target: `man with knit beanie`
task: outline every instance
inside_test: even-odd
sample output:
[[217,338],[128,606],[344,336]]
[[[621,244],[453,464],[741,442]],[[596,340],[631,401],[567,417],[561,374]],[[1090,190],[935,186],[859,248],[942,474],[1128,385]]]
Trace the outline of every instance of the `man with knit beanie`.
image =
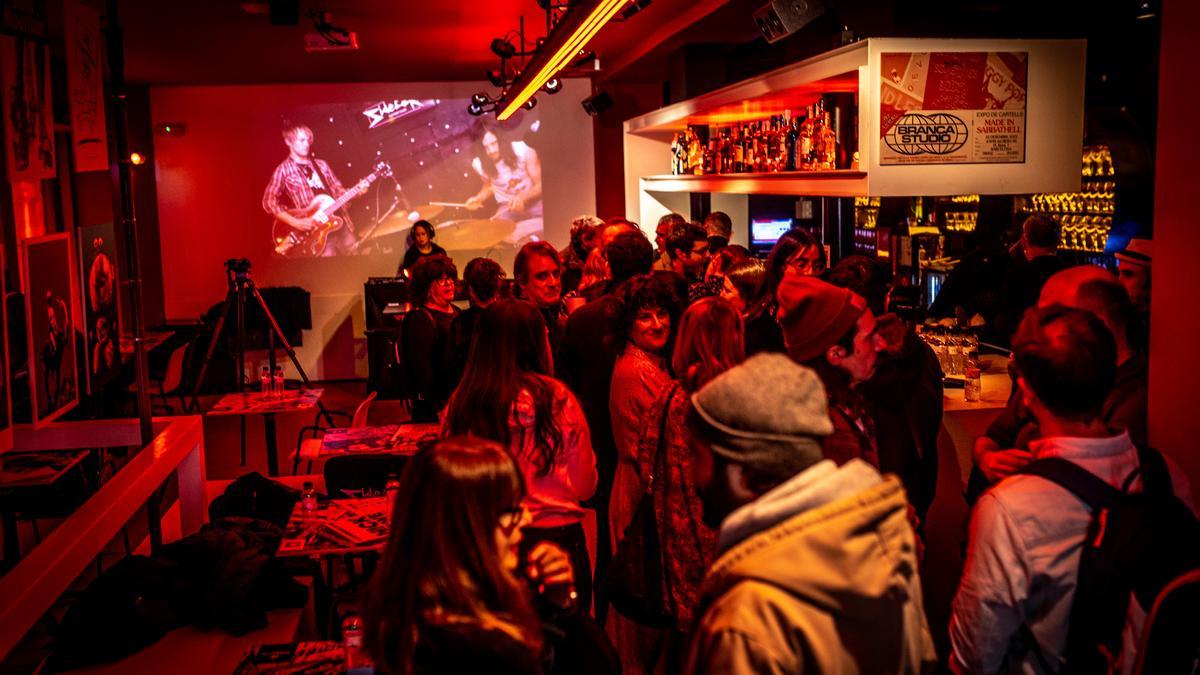
[[715,378],[693,396],[687,424],[694,461],[694,479],[704,507],[704,519],[719,530],[719,555],[702,584],[698,623],[689,647],[687,673],[917,673],[931,669],[936,657],[924,614],[914,534],[906,516],[907,504],[900,481],[857,459],[840,466],[822,455],[821,440],[832,432],[823,386],[815,373],[780,354],[760,354]]
[[854,389],[855,385],[870,379],[874,374],[878,352],[884,348],[884,340],[876,333],[877,323],[865,300],[853,292],[808,276],[786,275],[777,291],[778,317],[788,354],[794,361],[814,370],[823,383],[834,430],[824,441],[825,456],[840,464],[858,456],[878,468],[878,459],[873,421],[862,398]]

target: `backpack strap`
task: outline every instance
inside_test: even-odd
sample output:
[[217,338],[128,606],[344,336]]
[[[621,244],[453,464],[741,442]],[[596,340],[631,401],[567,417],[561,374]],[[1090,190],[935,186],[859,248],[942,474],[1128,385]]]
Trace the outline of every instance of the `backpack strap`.
[[1087,504],[1093,513],[1105,508],[1111,508],[1122,497],[1122,492],[1073,462],[1057,457],[1052,457],[1037,460],[1023,468],[1019,473],[1038,476],[1051,481],[1066,489]]

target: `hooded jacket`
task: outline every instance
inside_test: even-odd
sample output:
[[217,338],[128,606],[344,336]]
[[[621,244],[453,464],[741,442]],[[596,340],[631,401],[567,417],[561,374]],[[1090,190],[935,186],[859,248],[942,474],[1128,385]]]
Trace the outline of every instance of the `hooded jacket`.
[[884,477],[860,459],[839,467],[825,459],[730,515],[722,525],[720,539],[722,553],[704,581],[698,625],[689,650],[688,673],[917,673],[932,670],[936,657],[924,614],[914,535],[908,521],[903,489],[896,477]]

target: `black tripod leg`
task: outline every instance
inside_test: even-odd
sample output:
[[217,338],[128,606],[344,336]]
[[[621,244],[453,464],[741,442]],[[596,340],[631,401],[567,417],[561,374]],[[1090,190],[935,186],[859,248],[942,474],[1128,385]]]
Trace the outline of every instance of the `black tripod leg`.
[[203,359],[202,364],[192,391],[190,412],[199,411],[198,394],[203,385],[215,348],[222,333],[230,308],[234,303],[236,295],[235,287],[231,286],[225,298],[221,312]]
[[[299,362],[294,350],[288,341],[253,281],[248,281],[247,285],[270,323],[274,333],[296,369],[306,387],[311,387],[311,382]],[[330,426],[335,426],[334,420],[322,402],[318,399],[316,403],[322,415]]]

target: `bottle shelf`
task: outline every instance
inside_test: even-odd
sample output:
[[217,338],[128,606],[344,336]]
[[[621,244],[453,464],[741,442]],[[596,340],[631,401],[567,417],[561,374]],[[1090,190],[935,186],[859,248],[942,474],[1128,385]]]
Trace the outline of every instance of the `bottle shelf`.
[[640,179],[643,189],[653,192],[716,192],[740,194],[787,194],[848,197],[865,195],[867,190],[867,172],[855,170],[833,170],[827,171],[774,172],[765,173],[657,175],[645,176]]

